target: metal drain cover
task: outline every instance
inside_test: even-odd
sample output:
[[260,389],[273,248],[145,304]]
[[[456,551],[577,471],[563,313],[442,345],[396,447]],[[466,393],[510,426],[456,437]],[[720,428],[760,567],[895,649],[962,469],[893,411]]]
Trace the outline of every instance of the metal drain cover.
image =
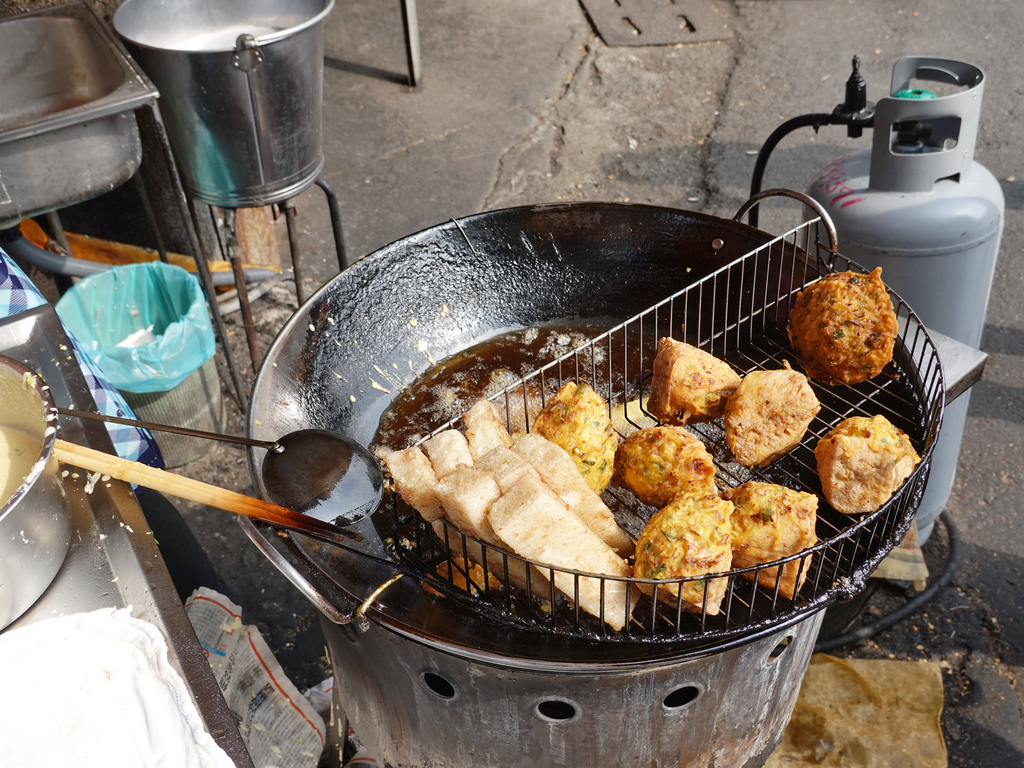
[[715,41],[732,39],[733,33],[728,13],[709,0],[579,0],[607,46],[642,46]]

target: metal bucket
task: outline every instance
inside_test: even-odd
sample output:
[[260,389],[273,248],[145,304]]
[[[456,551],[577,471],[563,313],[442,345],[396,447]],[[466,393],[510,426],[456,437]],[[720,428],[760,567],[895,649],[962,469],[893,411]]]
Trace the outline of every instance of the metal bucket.
[[233,208],[267,205],[293,197],[314,182],[322,168],[323,21],[333,8],[334,0],[257,0],[243,3],[238,0],[126,0],[115,12],[112,24],[161,93],[161,113],[189,195],[204,203]]

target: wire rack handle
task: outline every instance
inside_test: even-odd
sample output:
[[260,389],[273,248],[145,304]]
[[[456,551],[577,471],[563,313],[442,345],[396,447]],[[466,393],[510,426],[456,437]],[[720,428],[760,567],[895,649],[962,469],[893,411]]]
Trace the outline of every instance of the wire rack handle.
[[782,188],[775,188],[760,192],[752,196],[742,205],[733,218],[734,221],[740,222],[747,213],[753,209],[763,200],[770,197],[787,197],[797,200],[813,210],[820,218],[827,232],[829,241],[829,250],[833,257],[838,255],[838,238],[835,226],[830,216],[825,209],[819,202],[804,194],[793,190]]

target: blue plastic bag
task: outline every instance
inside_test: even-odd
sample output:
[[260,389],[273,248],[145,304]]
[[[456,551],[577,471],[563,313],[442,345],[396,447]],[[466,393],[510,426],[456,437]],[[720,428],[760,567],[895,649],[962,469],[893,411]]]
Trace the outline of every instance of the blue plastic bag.
[[215,340],[205,300],[197,279],[183,268],[159,262],[114,267],[80,280],[58,301],[55,308],[62,321],[90,353],[106,377],[117,389],[137,393],[170,391],[215,354]]

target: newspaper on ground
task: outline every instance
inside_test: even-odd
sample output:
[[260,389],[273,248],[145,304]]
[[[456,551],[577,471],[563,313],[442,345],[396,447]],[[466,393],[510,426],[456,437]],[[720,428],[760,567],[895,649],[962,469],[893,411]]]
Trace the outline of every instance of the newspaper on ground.
[[241,608],[216,591],[201,586],[185,602],[185,608],[256,768],[316,768],[323,750],[326,733],[324,721],[286,676],[256,627],[242,624]]
[[929,573],[924,558],[918,535],[915,519],[904,538],[880,564],[878,568],[872,573],[872,577],[895,581],[912,582],[917,592],[925,589]]

